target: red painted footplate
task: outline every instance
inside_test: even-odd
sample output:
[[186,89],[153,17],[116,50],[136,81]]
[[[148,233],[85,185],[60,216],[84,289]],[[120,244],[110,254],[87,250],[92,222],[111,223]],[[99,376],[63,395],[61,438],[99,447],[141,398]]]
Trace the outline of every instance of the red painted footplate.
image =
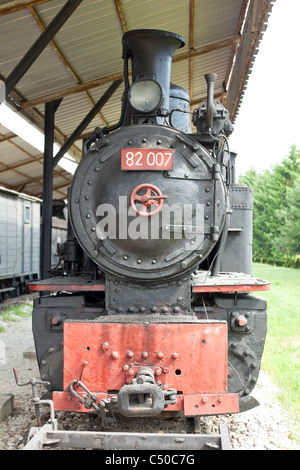
[[[175,389],[177,393],[177,404],[167,406],[167,411],[176,411],[183,410],[186,416],[229,413],[239,412],[238,394],[227,394],[228,367],[227,362],[227,323],[215,321],[188,323],[114,323],[69,321],[64,323],[64,392],[53,392],[54,409],[85,412],[89,411],[69,392],[69,384],[78,378],[90,391],[101,399],[117,394],[124,384],[128,384],[143,365],[153,370],[156,383],[162,385],[164,390]],[[78,393],[85,393],[79,388]]]

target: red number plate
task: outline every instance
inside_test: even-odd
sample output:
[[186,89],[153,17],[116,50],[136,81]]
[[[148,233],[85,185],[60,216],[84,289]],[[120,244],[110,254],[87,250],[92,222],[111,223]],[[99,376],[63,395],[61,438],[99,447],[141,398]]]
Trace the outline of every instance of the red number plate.
[[129,148],[131,149],[126,148],[121,150],[121,170],[170,170],[173,168],[173,149],[163,149]]

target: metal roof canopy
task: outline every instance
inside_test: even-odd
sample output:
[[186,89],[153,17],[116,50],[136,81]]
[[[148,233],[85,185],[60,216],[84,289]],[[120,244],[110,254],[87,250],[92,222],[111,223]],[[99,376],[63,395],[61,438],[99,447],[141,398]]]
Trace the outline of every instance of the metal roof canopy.
[[[58,155],[48,157],[49,169],[69,148],[77,161],[81,158],[82,138],[92,132],[95,127],[111,126],[119,121],[121,102],[123,70],[121,41],[123,33],[133,29],[153,28],[171,31],[184,37],[187,45],[174,54],[172,70],[172,82],[187,89],[190,93],[192,110],[206,98],[206,85],[203,74],[212,72],[218,74],[215,90],[215,98],[220,99],[229,110],[233,123],[237,114],[256,53],[270,13],[275,0],[150,0],[34,0],[22,0],[0,1],[0,37],[1,43],[0,78],[3,82],[2,91],[10,105],[44,132],[46,111],[53,104],[53,139],[63,147]],[[14,190],[22,191],[41,198],[43,191],[43,155],[14,134],[0,125],[0,184]],[[72,176],[56,166],[53,175],[53,198],[65,198]]]

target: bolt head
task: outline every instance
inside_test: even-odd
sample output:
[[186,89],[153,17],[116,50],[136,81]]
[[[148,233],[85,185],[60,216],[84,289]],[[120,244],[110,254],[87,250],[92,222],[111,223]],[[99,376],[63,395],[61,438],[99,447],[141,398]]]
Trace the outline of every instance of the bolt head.
[[247,323],[247,318],[246,320],[245,316],[241,315],[236,319],[236,324],[241,327],[244,327]]
[[104,352],[108,350],[109,348],[109,343],[107,342],[103,342],[101,345],[102,352],[103,350]]

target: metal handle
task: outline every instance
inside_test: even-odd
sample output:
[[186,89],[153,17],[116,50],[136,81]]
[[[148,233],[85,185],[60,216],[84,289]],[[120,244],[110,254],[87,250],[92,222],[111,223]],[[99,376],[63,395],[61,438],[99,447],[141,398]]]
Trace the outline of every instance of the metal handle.
[[50,385],[50,382],[43,381],[33,378],[26,382],[22,383],[19,382],[18,377],[17,369],[13,368],[14,376],[15,376],[15,380],[18,386],[23,387],[23,386],[32,385]]
[[[26,382],[22,383],[19,382],[17,370],[13,367],[14,377],[15,375],[15,380],[18,386],[22,387],[24,386],[31,385],[32,387],[33,398],[32,403],[34,404],[37,421],[37,426],[41,428],[41,421],[40,410],[39,405],[43,403],[49,404],[48,401],[41,401],[38,396],[37,389],[37,385],[50,385],[50,383],[45,381],[39,380],[33,378]],[[51,410],[51,417],[53,414],[53,410]]]
[[213,118],[215,110],[214,103],[214,85],[217,78],[217,74],[205,74],[205,78],[207,83],[207,104],[206,121],[209,129],[210,131],[213,125]]

